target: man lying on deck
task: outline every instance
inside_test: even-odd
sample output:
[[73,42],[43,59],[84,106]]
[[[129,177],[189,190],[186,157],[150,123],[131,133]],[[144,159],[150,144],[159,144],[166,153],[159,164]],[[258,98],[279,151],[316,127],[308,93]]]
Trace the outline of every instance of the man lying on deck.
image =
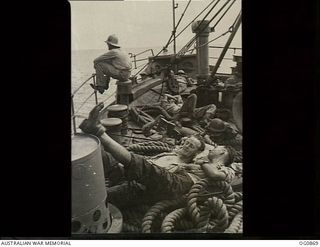
[[[104,106],[101,102],[89,113],[89,118],[84,120],[79,126],[82,131],[86,133],[96,135],[100,140],[105,150],[110,153],[113,157],[123,165],[126,177],[128,181],[134,180],[145,186],[147,190],[152,191],[153,195],[164,194],[170,198],[188,193],[193,184],[205,176],[217,180],[225,180],[230,182],[234,176],[232,168],[220,169],[213,164],[217,164],[227,166],[232,164],[234,151],[231,147],[218,146],[211,150],[211,163],[206,163],[198,164],[197,173],[192,172],[193,168],[188,171],[189,164],[193,164],[193,159],[201,152],[205,149],[205,144],[200,136],[192,136],[186,139],[183,146],[170,155],[163,156],[165,160],[159,164],[157,161],[151,159],[149,160],[139,155],[131,153],[125,148],[116,142],[105,133],[105,128],[99,123],[99,115]],[[172,169],[172,166],[176,166],[178,169]]]

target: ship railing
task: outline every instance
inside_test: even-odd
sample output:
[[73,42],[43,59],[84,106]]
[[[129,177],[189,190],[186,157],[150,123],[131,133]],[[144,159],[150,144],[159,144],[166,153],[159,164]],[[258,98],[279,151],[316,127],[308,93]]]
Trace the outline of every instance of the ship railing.
[[76,120],[77,114],[79,111],[88,101],[94,94],[95,98],[95,103],[97,106],[98,102],[97,90],[96,92],[96,90],[87,97],[81,104],[78,108],[76,112],[75,113],[74,102],[74,97],[78,92],[81,88],[89,82],[92,82],[95,87],[96,83],[96,74],[93,74],[83,82],[80,85],[71,95],[71,114],[73,129],[74,133],[77,133]]
[[[235,55],[238,51],[242,51],[242,48],[240,47],[229,47],[228,50],[233,50],[233,55]],[[221,46],[209,46],[209,49],[222,49],[225,47]],[[229,57],[224,57],[223,60],[231,60],[232,62],[233,58]],[[209,56],[209,59],[217,59],[220,57],[217,57]]]
[[137,69],[138,68],[137,63],[138,62],[144,61],[148,60],[148,57],[140,58],[142,59],[137,59],[137,57],[142,55],[148,52],[151,52],[152,56],[154,56],[154,52],[153,49],[147,49],[141,52],[136,54],[132,53],[129,53],[131,59],[132,57],[133,59],[132,61],[134,65],[134,69]]

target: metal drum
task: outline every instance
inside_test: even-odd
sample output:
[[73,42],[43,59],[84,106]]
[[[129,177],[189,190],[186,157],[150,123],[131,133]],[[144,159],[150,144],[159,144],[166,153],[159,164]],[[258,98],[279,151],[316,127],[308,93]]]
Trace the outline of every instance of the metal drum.
[[100,143],[99,139],[95,136],[84,134],[75,134],[72,138],[72,234],[95,233],[107,233],[111,225],[111,215],[108,206],[106,206],[106,202],[107,194],[105,186],[105,180],[102,161]]
[[110,137],[116,141],[116,142],[121,143],[121,132],[122,120],[119,118],[104,118],[100,120],[101,124],[106,128],[106,133],[111,136]]
[[129,79],[128,81],[118,81],[116,82],[117,88],[117,103],[122,104],[128,105],[132,100],[132,83]]
[[127,105],[115,104],[116,105],[111,105],[107,107],[108,113],[108,117],[111,118],[119,118],[122,120],[121,131],[122,134],[127,134],[128,130],[128,107]]

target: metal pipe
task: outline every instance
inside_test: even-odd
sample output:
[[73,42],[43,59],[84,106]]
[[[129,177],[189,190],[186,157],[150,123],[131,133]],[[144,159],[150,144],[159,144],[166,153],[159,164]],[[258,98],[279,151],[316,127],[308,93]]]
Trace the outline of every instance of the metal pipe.
[[215,65],[211,74],[211,77],[214,77],[225,55],[239,27],[241,23],[242,17],[242,13],[240,12],[233,27],[233,31],[232,29],[231,34],[227,41],[227,42],[221,53],[217,62]]
[[136,70],[137,68],[136,59],[136,55],[134,53],[133,57],[134,59],[134,64]]
[[175,8],[176,8],[175,4],[175,0],[172,0],[173,10],[173,33],[174,49],[174,55],[176,55],[176,32],[175,17]]
[[78,133],[76,131],[76,118],[75,114],[74,107],[73,97],[71,97],[71,107],[72,119],[74,131],[74,134]]
[[[95,97],[95,101],[96,105],[98,104],[97,91],[98,90],[94,90]],[[96,87],[96,85],[95,74],[91,75],[93,76],[93,82],[95,89]]]

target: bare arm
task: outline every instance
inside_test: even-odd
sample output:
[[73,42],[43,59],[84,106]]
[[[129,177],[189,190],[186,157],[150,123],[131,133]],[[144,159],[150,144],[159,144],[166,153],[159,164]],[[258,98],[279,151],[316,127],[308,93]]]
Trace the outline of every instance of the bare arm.
[[129,151],[121,145],[115,141],[109,136],[105,133],[103,133],[99,138],[105,150],[112,154],[112,155],[114,158],[125,166],[128,165],[131,161],[131,155]]
[[111,153],[113,157],[125,166],[128,165],[131,161],[131,155],[129,151],[118,143],[105,133],[105,129],[101,124],[99,120],[100,111],[102,110],[104,106],[103,102],[102,102],[97,105],[90,111],[88,119],[83,120],[83,121],[79,126],[80,129],[85,133],[96,135],[100,140],[105,150]]
[[218,170],[216,167],[212,166],[212,164],[208,163],[204,163],[203,165],[202,163],[202,168],[206,175],[210,178],[217,180],[225,180],[226,178],[226,174],[223,172]]

